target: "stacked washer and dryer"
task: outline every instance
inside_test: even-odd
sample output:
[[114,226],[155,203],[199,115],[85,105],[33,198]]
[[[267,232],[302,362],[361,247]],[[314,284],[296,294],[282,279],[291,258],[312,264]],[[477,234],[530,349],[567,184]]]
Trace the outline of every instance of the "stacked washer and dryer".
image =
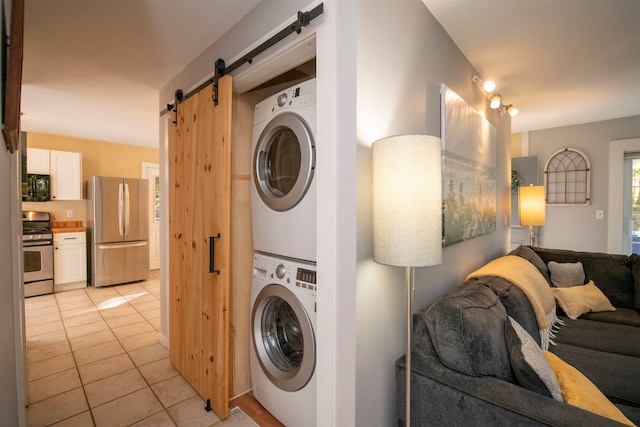
[[287,427],[316,425],[316,342],[315,338],[316,320],[316,183],[315,176],[316,82],[312,79],[296,85],[258,103],[255,108],[252,144],[253,164],[251,195],[254,254],[251,299],[251,375],[254,397],[272,414]]

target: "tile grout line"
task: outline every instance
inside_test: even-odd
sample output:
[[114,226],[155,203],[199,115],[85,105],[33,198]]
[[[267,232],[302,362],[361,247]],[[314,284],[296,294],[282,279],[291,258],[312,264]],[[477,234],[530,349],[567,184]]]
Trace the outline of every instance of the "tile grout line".
[[[123,351],[138,373],[143,380],[145,385],[149,389],[160,404],[162,409],[134,422],[134,424],[156,415],[161,412],[165,412],[174,424],[178,424],[176,419],[171,414],[168,407],[163,403],[159,396],[153,388],[149,381],[142,373],[140,368],[156,361],[151,361],[140,366],[133,360],[130,352],[147,346],[138,347],[130,350],[125,348],[121,340],[141,334],[136,334],[121,338],[115,334],[114,329],[109,323],[101,310],[98,306],[95,300],[91,297],[91,293],[83,289],[82,291],[83,298],[78,298],[79,301],[87,298],[90,303],[89,307],[92,307],[92,312],[94,308],[98,313],[110,332],[114,335],[115,339],[121,347]],[[76,350],[74,350],[71,344],[71,339],[68,332],[69,328],[86,325],[85,323],[68,327],[66,322],[67,318],[62,316],[62,312],[77,309],[62,310],[61,301],[54,294],[53,298],[53,302],[50,306],[55,306],[64,331],[64,336],[69,347],[71,356],[73,360],[75,371],[78,376],[87,405],[89,414],[91,418],[93,425],[97,426],[93,411],[95,408],[91,408],[86,390],[85,385],[80,374],[80,367],[75,352],[96,346],[100,344]],[[126,298],[132,294],[124,294],[122,289],[115,287],[113,289],[115,290],[119,297],[123,298],[127,305],[135,310],[136,313],[142,317],[144,322],[148,324],[152,329],[152,331],[158,333],[158,329],[154,326],[148,318],[144,316],[143,311],[150,311],[148,310],[142,310],[131,303],[132,299]],[[155,301],[159,301],[158,296],[153,293],[150,289],[142,285],[140,285],[144,290],[146,294],[151,295],[155,298]],[[85,411],[79,412],[81,413],[71,415],[61,420],[55,421],[54,423],[64,421],[84,413]],[[192,398],[193,396],[174,403],[171,407],[178,405]],[[144,389],[144,388],[136,390],[123,396],[119,396],[117,399],[128,396],[131,394]],[[181,375],[179,371],[176,375],[158,382],[159,383]],[[96,408],[112,401],[116,399],[104,402],[97,406]],[[74,338],[82,337],[91,334],[84,334]],[[43,379],[51,375],[48,375],[37,379]],[[106,359],[100,359],[94,362],[98,362]],[[65,392],[62,392],[50,397],[53,397]],[[220,421],[217,421],[210,426],[213,426]],[[125,327],[130,325],[123,325],[119,327]],[[199,396],[197,391],[195,396]],[[133,322],[137,324],[141,322]],[[106,378],[114,375],[111,375]]]
[[[67,327],[62,316],[62,312],[58,299],[54,293],[54,296],[60,317],[62,321],[64,333],[68,343],[75,366],[76,371],[87,405],[88,411],[92,421],[93,425],[96,426],[96,423],[91,410],[89,403],[88,397],[85,389],[84,384],[80,375],[79,368],[73,348],[69,337],[67,331]],[[81,413],[78,413],[64,419],[55,422],[60,422],[65,420],[76,416]],[[90,299],[84,288],[83,293]]]

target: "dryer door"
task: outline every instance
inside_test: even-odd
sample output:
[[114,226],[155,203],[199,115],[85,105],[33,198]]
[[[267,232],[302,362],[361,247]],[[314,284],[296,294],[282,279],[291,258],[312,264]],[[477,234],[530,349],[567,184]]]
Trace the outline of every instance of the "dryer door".
[[296,391],[304,387],[312,377],[315,367],[315,359],[316,353],[314,332],[311,322],[303,306],[296,296],[288,289],[280,285],[272,284],[262,289],[255,300],[252,315],[252,328],[253,342],[258,360],[264,372],[273,384],[283,390],[291,392]]
[[305,195],[312,181],[315,167],[315,149],[313,137],[306,122],[298,115],[290,112],[286,112],[273,118],[263,130],[257,142],[254,154],[254,166],[253,171],[256,188],[261,199],[268,207],[276,211],[286,211],[297,205]]

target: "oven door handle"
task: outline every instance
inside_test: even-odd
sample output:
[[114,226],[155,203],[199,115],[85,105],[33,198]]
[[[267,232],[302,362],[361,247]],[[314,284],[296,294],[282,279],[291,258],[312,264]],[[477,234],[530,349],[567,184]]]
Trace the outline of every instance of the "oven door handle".
[[44,246],[52,246],[52,241],[44,241],[40,242],[33,242],[23,243],[23,248],[35,247]]

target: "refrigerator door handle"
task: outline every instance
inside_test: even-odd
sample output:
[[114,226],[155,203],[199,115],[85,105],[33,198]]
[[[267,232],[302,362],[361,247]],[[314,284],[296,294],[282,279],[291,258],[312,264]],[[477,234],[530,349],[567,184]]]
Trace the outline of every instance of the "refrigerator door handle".
[[124,237],[126,238],[129,230],[130,218],[130,205],[129,188],[129,184],[125,182],[124,187],[124,200],[125,198],[124,207]]
[[118,186],[118,220],[119,234],[122,238],[124,235],[123,210],[124,196],[123,191],[124,191],[122,182]]
[[97,248],[102,250],[111,249],[118,249],[145,246],[148,244],[147,241],[142,241],[144,242],[126,243],[120,244],[98,245]]

